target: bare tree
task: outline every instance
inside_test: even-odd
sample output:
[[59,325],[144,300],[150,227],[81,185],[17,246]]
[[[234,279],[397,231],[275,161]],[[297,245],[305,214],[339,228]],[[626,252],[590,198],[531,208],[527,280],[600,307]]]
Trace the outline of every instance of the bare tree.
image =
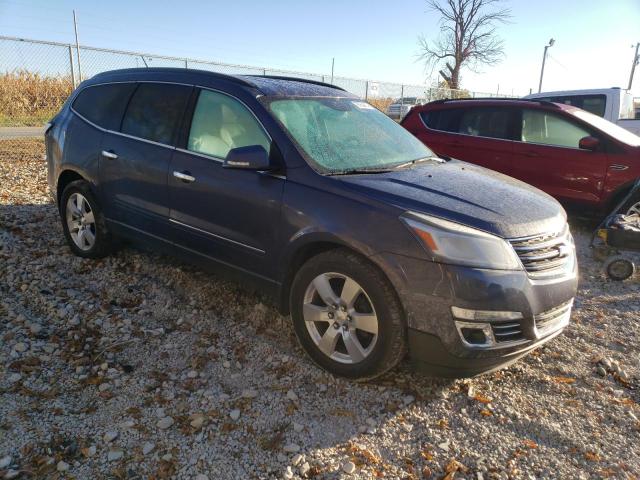
[[460,88],[461,70],[463,66],[476,72],[481,65],[494,65],[503,59],[503,42],[496,34],[496,24],[507,22],[511,16],[510,10],[501,6],[504,0],[426,0],[429,7],[440,15],[440,36],[434,41],[429,41],[423,36],[419,37],[421,53],[419,57],[433,73],[434,67],[440,67],[440,74],[452,89]]

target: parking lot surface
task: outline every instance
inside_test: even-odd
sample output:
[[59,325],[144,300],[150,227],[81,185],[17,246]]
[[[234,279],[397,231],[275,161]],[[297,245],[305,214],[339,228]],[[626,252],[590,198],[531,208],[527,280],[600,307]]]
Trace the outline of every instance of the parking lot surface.
[[640,474],[640,339],[640,282],[615,283],[605,279],[588,246],[589,232],[585,226],[572,221],[579,252],[580,288],[570,326],[562,335],[508,369],[471,380],[432,379],[412,370],[408,362],[373,383],[351,383],[325,374],[306,358],[295,340],[289,319],[281,316],[260,297],[179,261],[126,247],[100,262],[73,257],[65,243],[56,208],[49,198],[42,140],[0,140],[0,477],[237,479],[242,478],[465,478],[469,479],[536,478],[637,478]]

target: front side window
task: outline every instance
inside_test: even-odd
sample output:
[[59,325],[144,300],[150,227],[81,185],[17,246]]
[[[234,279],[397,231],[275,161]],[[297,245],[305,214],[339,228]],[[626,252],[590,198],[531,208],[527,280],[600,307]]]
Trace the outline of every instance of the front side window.
[[503,139],[510,139],[509,133],[510,117],[511,110],[507,108],[491,107],[480,107],[478,108],[470,108],[463,110],[458,127],[458,133],[474,136]]
[[378,170],[392,168],[408,162],[434,156],[433,153],[405,129],[378,110],[363,101],[348,98],[302,97],[298,98],[272,99],[268,104],[268,108],[301,149],[301,153],[324,173],[345,173],[355,170]]
[[522,113],[522,122],[521,141],[528,143],[532,143],[574,148],[578,148],[580,139],[592,135],[589,131],[567,120],[547,111],[539,110],[524,109]]
[[114,83],[87,87],[80,92],[72,105],[74,110],[88,120],[102,128],[117,131],[120,127],[123,115],[131,94],[135,88],[136,83]]
[[122,133],[168,145],[172,143],[174,133],[182,117],[187,100],[191,92],[191,88],[181,85],[167,84],[141,83],[131,99],[122,123]]
[[192,119],[187,146],[188,150],[224,159],[230,150],[234,148],[257,145],[263,146],[268,153],[270,149],[270,140],[260,124],[250,111],[240,102],[225,94],[202,89],[199,96]]

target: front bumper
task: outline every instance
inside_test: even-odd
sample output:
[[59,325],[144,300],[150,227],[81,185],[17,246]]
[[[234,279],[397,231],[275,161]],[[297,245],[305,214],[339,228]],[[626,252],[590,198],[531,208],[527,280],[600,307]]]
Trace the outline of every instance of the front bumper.
[[[531,278],[525,271],[500,271],[448,265],[386,253],[379,258],[396,287],[405,310],[408,326],[409,350],[412,360],[432,373],[442,376],[471,376],[495,370],[508,365],[537,347],[558,335],[568,324],[573,299],[577,290],[577,265],[575,261],[565,272],[554,277],[542,279]],[[509,319],[488,317],[477,319],[455,318],[451,307],[458,307],[453,311],[501,312],[514,314]],[[485,340],[474,343],[465,338],[466,329],[474,327],[484,331]]]

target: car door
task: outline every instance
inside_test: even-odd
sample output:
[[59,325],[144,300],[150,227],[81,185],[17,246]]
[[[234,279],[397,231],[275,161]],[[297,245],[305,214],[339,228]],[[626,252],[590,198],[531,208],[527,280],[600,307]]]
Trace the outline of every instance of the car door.
[[177,245],[197,252],[219,262],[263,275],[270,275],[268,256],[272,254],[278,238],[281,201],[285,181],[284,177],[263,172],[223,168],[223,160],[232,148],[261,144],[269,152],[271,145],[271,138],[252,112],[242,101],[226,93],[202,88],[197,95],[183,148],[177,148],[170,167],[169,185],[170,219],[174,241]]
[[594,151],[579,148],[579,140],[590,135],[597,137],[598,133],[566,116],[543,109],[525,108],[521,110],[519,124],[520,128],[519,141],[514,142],[513,176],[541,189],[560,200],[567,202],[590,203],[598,202],[602,193],[607,167],[608,160],[603,143]]
[[183,115],[192,87],[165,83],[139,83],[130,100],[118,131],[108,131],[103,135],[100,168],[101,190],[107,218],[112,222],[129,230],[166,239],[169,234],[168,223],[169,211],[167,187],[167,174],[174,149],[174,138]]
[[[513,150],[513,120],[515,109],[509,107],[493,106],[471,106],[452,109],[439,110],[438,118],[431,119],[441,130],[434,136],[433,141],[426,140],[427,144],[437,153],[472,163],[510,175],[512,148]],[[429,128],[431,122],[427,119],[426,124]]]

